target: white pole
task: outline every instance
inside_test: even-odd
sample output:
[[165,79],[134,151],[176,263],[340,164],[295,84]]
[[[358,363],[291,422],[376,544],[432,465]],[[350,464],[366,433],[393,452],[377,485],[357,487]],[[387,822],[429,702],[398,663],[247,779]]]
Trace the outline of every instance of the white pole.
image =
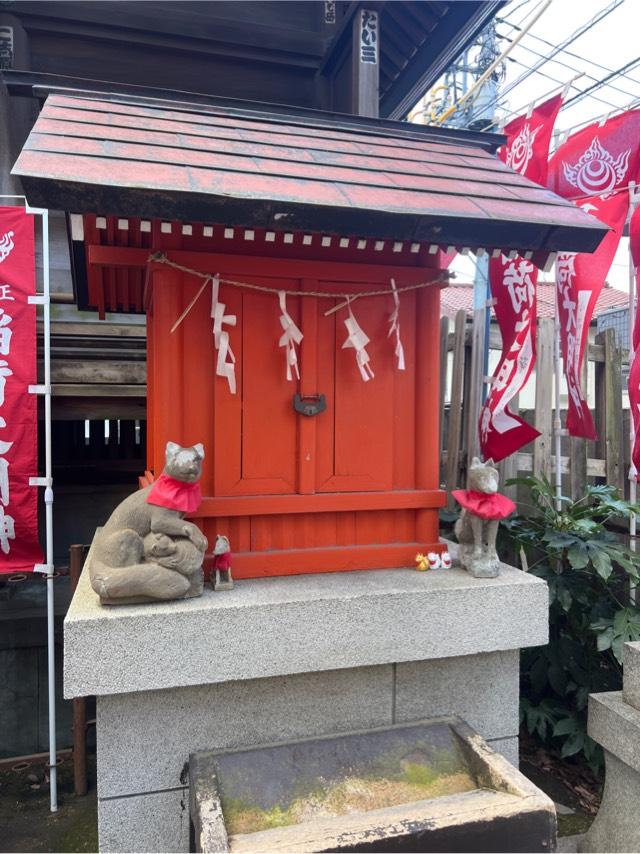
[[[633,348],[633,331],[635,316],[635,272],[631,250],[630,239],[629,241],[629,292],[628,315],[629,357],[629,372],[636,355]],[[635,504],[637,497],[637,472],[631,458],[629,470],[629,497],[630,503]],[[637,517],[632,512],[629,523],[630,549],[636,552]],[[638,198],[635,191],[635,182],[630,182],[629,186],[630,202],[629,208],[630,212],[629,221],[638,203]],[[633,414],[630,409],[629,415],[630,427],[629,437],[630,441],[630,457],[633,450],[635,435]],[[636,589],[632,584],[631,591],[631,599],[635,604],[636,598]]]
[[57,797],[56,715],[55,696],[54,581],[53,526],[52,451],[51,434],[51,381],[50,312],[49,239],[48,210],[41,210],[42,219],[43,273],[43,305],[45,412],[45,476],[47,483],[44,496],[46,519],[47,606],[48,656],[49,749],[50,779],[50,807],[52,813],[58,810]]
[[[561,499],[562,493],[561,450],[562,433],[561,412],[561,380],[562,376],[561,363],[560,318],[558,300],[558,290],[556,284],[555,293],[555,331],[554,354],[555,380],[555,400],[554,427],[555,453],[554,451],[556,510],[562,510],[562,503]],[[537,381],[542,381],[542,378],[538,376]]]

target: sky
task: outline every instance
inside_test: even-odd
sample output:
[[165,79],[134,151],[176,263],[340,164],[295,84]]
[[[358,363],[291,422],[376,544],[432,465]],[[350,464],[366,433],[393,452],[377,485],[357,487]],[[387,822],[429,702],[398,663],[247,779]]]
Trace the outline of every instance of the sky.
[[[626,0],[566,48],[578,57],[563,52],[531,74],[506,95],[503,113],[515,112],[514,116],[526,111],[528,105],[551,96],[580,71],[586,73],[574,82],[566,100],[606,77],[608,73],[640,57],[640,0]],[[502,92],[542,56],[547,56],[556,45],[610,6],[614,6],[617,0],[552,0],[551,4],[506,60],[506,77],[500,88]],[[634,69],[560,112],[555,130],[571,132],[572,128],[601,118],[615,108],[629,106],[636,99],[640,108],[640,65]],[[497,34],[512,39],[519,33],[507,23],[524,24],[542,4],[541,0],[513,0],[497,15],[504,20],[497,25]],[[628,291],[628,240],[623,237],[608,278],[610,285]],[[452,266],[462,280],[473,278],[473,264],[459,256]],[[505,38],[500,43],[504,50],[510,44]]]

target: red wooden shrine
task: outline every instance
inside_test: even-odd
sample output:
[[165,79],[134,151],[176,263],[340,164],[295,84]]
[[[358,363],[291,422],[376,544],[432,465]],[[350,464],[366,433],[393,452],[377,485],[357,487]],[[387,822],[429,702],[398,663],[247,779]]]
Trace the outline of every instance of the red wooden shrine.
[[[439,288],[436,283],[401,295],[400,318],[407,370],[397,370],[393,337],[388,338],[392,296],[357,299],[353,310],[366,335],[375,378],[363,383],[351,349],[343,350],[345,308],[326,317],[328,298],[289,297],[287,309],[302,331],[300,382],[286,382],[277,290],[355,292],[406,286],[436,279],[441,251],[495,249],[525,253],[541,266],[552,251],[593,251],[605,228],[576,207],[510,170],[493,155],[502,137],[261,105],[177,102],[115,93],[50,93],[12,171],[22,180],[31,202],[69,212],[77,305],[100,312],[146,310],[148,335],[148,440],[150,472],[163,469],[165,442],[205,443],[204,500],[197,517],[211,544],[218,532],[230,537],[236,577],[410,566],[417,551],[438,550],[438,509],[445,499],[438,487]],[[226,379],[216,376],[209,292],[173,334],[171,328],[202,284],[203,280],[149,260],[157,251],[186,268],[271,288],[274,294],[243,290],[221,282],[220,299],[238,320],[229,337],[236,357],[237,395],[230,394]],[[310,418],[295,412],[295,395],[325,395],[326,410]]]
[[[170,235],[156,222],[144,241],[184,267],[270,288],[274,294],[246,290],[222,283],[219,296],[228,313],[237,315],[237,326],[229,331],[236,362],[237,394],[231,394],[226,379],[216,376],[209,287],[173,334],[171,328],[202,285],[202,279],[153,262],[146,271],[148,446],[150,472],[161,472],[167,440],[186,445],[204,442],[206,456],[201,484],[204,499],[196,518],[212,545],[218,532],[229,536],[234,554],[234,574],[237,578],[414,565],[415,552],[438,550],[438,510],[446,498],[438,486],[439,268],[425,246],[411,252],[411,244],[369,241],[367,249],[339,247],[339,239],[314,236],[253,233],[249,243],[242,228],[235,240],[225,239],[223,227],[213,227],[218,239],[199,239],[203,226],[190,226],[186,239],[179,224],[174,224]],[[371,340],[367,347],[376,377],[363,383],[351,348],[344,350],[346,308],[325,316],[326,310],[344,300],[313,297],[287,297],[287,310],[305,335],[299,349],[300,381],[286,381],[284,351],[277,344],[281,333],[277,290],[356,292],[389,289],[392,276],[398,288],[437,279],[437,283],[401,294],[400,320],[407,370],[397,370],[393,339],[387,336],[393,304],[391,295],[364,298],[353,303],[354,314]],[[96,217],[85,217],[90,288],[115,299],[107,308],[124,308],[125,299],[138,302],[149,250],[94,245],[109,238],[108,229],[95,229]],[[293,410],[294,394],[304,397],[324,394],[327,410],[310,418]],[[140,223],[128,221],[131,236]]]

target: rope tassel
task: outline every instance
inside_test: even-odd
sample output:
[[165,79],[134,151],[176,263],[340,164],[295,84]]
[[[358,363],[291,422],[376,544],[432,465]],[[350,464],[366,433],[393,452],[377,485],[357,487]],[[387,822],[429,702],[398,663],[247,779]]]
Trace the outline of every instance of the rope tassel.
[[227,379],[229,389],[232,394],[236,394],[235,357],[230,345],[229,332],[222,329],[223,323],[235,328],[237,321],[236,315],[225,315],[226,304],[219,302],[219,291],[220,279],[218,274],[212,278],[212,295],[211,316],[213,320],[213,326],[214,344],[217,351],[216,370],[216,375]]
[[375,376],[370,364],[370,358],[366,350],[366,345],[371,341],[361,328],[352,312],[350,303],[348,306],[349,315],[344,322],[348,333],[348,337],[342,345],[342,349],[353,348],[356,352],[356,361],[363,381],[367,382]]
[[293,371],[299,381],[300,377],[296,347],[303,340],[303,335],[287,311],[286,306],[286,292],[281,289],[278,293],[280,308],[282,313],[279,319],[284,332],[279,341],[279,347],[285,347],[286,365],[286,375],[287,381],[291,381],[293,377]]
[[406,370],[404,350],[400,334],[399,312],[400,304],[400,300],[394,278],[390,280],[392,288],[394,303],[394,309],[389,318],[390,327],[387,337],[391,337],[395,332],[395,338],[396,344],[394,353],[397,359],[397,370]]

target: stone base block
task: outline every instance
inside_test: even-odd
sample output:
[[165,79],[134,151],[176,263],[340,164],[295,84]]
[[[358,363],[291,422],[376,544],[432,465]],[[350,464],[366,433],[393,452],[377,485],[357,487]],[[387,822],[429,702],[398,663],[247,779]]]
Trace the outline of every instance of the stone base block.
[[516,768],[519,768],[519,741],[518,737],[500,739],[487,740],[492,749],[501,755]]
[[392,724],[393,668],[389,665],[282,677],[97,698],[98,793],[100,797],[111,797],[179,787],[186,780],[185,767],[190,754],[201,750],[245,747]]
[[188,788],[177,789],[140,795],[98,800],[99,844],[101,853],[128,854],[132,852],[189,852],[189,827]]
[[383,570],[244,580],[222,594],[206,589],[202,597],[174,602],[102,608],[90,585],[86,565],[65,621],[65,693],[66,697],[119,694],[329,670],[453,657],[546,644],[548,637],[548,591],[544,581],[503,564],[498,579],[475,579],[459,568],[420,573],[409,569]]
[[517,736],[519,727],[519,651],[512,650],[487,654],[396,664],[395,695],[395,724],[436,716],[458,715],[486,739],[492,739]]
[[158,691],[100,697],[97,702],[98,788],[99,797],[114,797],[175,788],[184,783],[184,768],[190,753],[205,750],[237,748],[402,723],[431,717],[458,714],[517,765],[518,700],[518,652],[509,651],[414,663],[341,670]]

